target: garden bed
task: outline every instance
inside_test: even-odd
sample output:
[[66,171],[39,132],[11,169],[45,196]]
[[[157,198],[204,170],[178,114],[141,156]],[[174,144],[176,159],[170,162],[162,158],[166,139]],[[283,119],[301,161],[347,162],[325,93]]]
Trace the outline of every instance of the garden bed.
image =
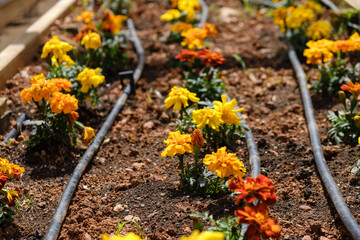
[[[158,18],[170,7],[165,3],[138,1],[132,14],[140,38],[146,51],[146,65],[142,77],[137,86],[136,95],[132,96],[107,135],[100,149],[80,183],[69,210],[59,239],[98,239],[102,233],[115,233],[118,220],[135,219],[149,239],[177,239],[184,234],[188,235],[193,231],[191,213],[207,211],[217,217],[223,217],[225,208],[232,213],[235,208],[232,197],[221,195],[212,199],[183,193],[179,188],[177,159],[159,157],[165,146],[163,141],[173,128],[167,125],[176,119],[177,115],[163,107],[163,102],[172,86],[180,85],[182,81],[181,69],[168,69],[168,61],[181,51],[178,44],[166,44],[161,41],[170,28]],[[255,136],[260,154],[262,173],[273,180],[279,200],[270,213],[282,227],[282,239],[302,239],[305,235],[315,239],[351,239],[327,195],[319,178],[313,158],[297,82],[287,60],[282,59],[286,46],[278,40],[278,31],[270,19],[264,16],[265,10],[256,11],[252,8],[253,14],[243,11],[240,2],[222,0],[209,2],[209,21],[218,26],[219,34],[210,47],[226,57],[227,61],[221,68],[229,95],[237,99],[240,107],[245,107],[244,115]],[[21,142],[28,133],[23,131],[20,136],[3,149],[2,156],[26,169],[20,182],[13,185],[21,187],[24,197],[34,196],[30,202],[23,198],[13,227],[1,227],[0,237],[23,239],[40,239],[44,236],[64,187],[84,149],[74,149],[70,151],[64,145],[51,145],[31,150]],[[327,110],[331,107],[337,108],[336,101],[330,102],[314,97],[314,103],[325,156],[331,172],[356,220],[360,222],[358,194],[360,187],[352,185],[349,169],[356,161],[359,153],[358,147],[333,146],[327,138],[327,132],[330,126],[326,118]],[[44,71],[45,67],[43,61],[38,60],[8,81],[4,93],[11,101],[11,108],[16,114],[25,111],[31,117],[34,113],[22,104],[19,93],[22,88],[27,87],[30,76]],[[114,81],[100,91],[100,106],[86,111],[79,120],[98,129],[113,104],[122,91],[121,85]],[[245,140],[242,140],[236,152],[250,172]],[[231,55],[236,53],[246,61],[246,72]],[[59,24],[51,27],[51,34],[60,33]],[[133,226],[126,225],[125,232],[135,230]]]

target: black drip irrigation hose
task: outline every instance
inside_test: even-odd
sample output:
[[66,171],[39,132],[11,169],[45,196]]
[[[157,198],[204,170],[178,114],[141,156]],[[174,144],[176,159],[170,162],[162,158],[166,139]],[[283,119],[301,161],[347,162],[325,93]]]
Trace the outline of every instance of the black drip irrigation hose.
[[330,173],[325,161],[323,153],[319,136],[318,129],[314,115],[314,112],[309,91],[307,87],[306,75],[295,52],[294,48],[290,44],[289,49],[289,57],[297,76],[299,83],[306,118],[307,122],[310,139],[316,164],[322,180],[329,195],[334,205],[344,224],[350,233],[353,239],[360,240],[360,228],[358,224],[355,220],[343,199],[341,194],[335,182]]
[[[53,240],[57,239],[67,212],[72,197],[81,177],[85,170],[88,164],[94,156],[98,150],[106,134],[112,125],[118,114],[121,109],[123,108],[128,97],[132,91],[133,86],[130,84],[128,84],[123,93],[118,99],[116,103],[105,121],[103,125],[95,137],[92,143],[84,154],[80,160],[73,173],[62,195],[58,205],[53,216],[53,218],[46,235],[44,240]],[[127,23],[130,32],[131,38],[139,58],[137,66],[133,74],[134,83],[139,79],[144,67],[144,51],[140,42],[136,34],[135,28],[132,20],[128,18]]]
[[[14,128],[7,134],[2,142],[4,144],[5,144],[12,138],[16,137],[19,132],[20,132],[22,125],[26,118],[26,114],[24,113],[22,113],[18,118],[16,122],[17,123],[16,128]],[[0,150],[1,152],[2,148],[0,145]]]

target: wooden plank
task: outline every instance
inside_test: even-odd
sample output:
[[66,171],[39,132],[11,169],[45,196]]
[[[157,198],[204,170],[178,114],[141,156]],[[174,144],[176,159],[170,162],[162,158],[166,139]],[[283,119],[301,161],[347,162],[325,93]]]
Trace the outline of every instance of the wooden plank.
[[15,20],[23,17],[29,9],[33,8],[34,6],[33,5],[39,0],[14,0],[10,1],[6,1],[0,2],[0,29],[1,31],[2,27],[11,22]]
[[39,44],[40,37],[51,25],[57,18],[61,17],[70,6],[75,3],[75,0],[60,0],[48,11],[44,14],[24,32],[24,34],[12,44],[3,50],[0,54],[0,90],[5,88],[7,79],[11,78],[18,70],[21,67],[30,62],[37,51],[36,51]]
[[360,10],[360,0],[345,0],[349,5],[358,10]]

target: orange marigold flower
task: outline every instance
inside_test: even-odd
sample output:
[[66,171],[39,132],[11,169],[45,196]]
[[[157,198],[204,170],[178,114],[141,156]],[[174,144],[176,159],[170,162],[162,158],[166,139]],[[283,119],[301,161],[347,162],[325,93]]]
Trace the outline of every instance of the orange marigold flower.
[[191,135],[191,142],[194,147],[196,146],[200,149],[203,145],[205,140],[202,133],[199,129],[195,129]]
[[349,40],[336,40],[338,41],[334,41],[334,43],[335,49],[339,50],[344,53],[346,52],[353,51],[355,50],[355,46],[353,41]]
[[205,158],[203,159],[203,163],[208,166],[208,170],[213,171],[211,172],[216,172],[216,175],[221,178],[228,177],[229,177],[231,172],[234,176],[235,176],[240,178],[244,176],[246,171],[245,166],[244,168],[244,163],[238,159],[234,153],[227,153],[226,151],[226,147],[221,147],[223,148],[218,149],[216,153],[213,152],[212,154],[206,154]]
[[162,157],[170,156],[171,157],[177,154],[181,155],[187,152],[188,153],[192,153],[193,151],[193,147],[191,143],[191,138],[190,134],[181,134],[180,130],[175,132],[170,132],[167,140],[164,140],[165,145],[166,143],[166,147],[165,149],[161,154]]
[[175,56],[175,58],[180,60],[182,62],[187,61],[191,61],[195,60],[198,56],[198,53],[196,51],[192,50],[182,49],[181,54]]
[[270,179],[260,174],[257,178],[248,177],[246,182],[241,178],[236,178],[237,182],[233,179],[229,179],[228,182],[229,189],[237,193],[236,200],[235,204],[237,204],[242,200],[248,203],[251,203],[256,200],[259,200],[270,206],[274,205],[277,201],[277,197],[275,193],[275,188]]
[[172,32],[176,32],[181,33],[187,31],[192,28],[193,28],[193,25],[189,23],[182,22],[178,22],[177,24],[171,26],[171,30]]
[[52,95],[54,96],[49,100],[51,110],[55,113],[59,114],[63,112],[64,114],[68,114],[78,109],[78,101],[75,97],[74,95],[66,94],[60,92],[56,92]]
[[360,51],[360,37],[358,32],[356,32],[348,39],[353,42],[354,51]]
[[348,84],[343,84],[341,87],[342,90],[347,91],[351,93],[356,97],[360,94],[360,85],[357,81],[355,84],[350,81],[349,80]]
[[92,18],[95,14],[94,12],[90,11],[81,11],[81,15],[76,18],[77,21],[82,21],[86,24],[88,24],[92,22]]
[[239,209],[235,210],[235,214],[238,218],[238,223],[243,224],[249,224],[250,226],[245,234],[245,238],[250,239],[259,240],[261,236],[262,238],[267,239],[270,237],[275,238],[280,238],[280,234],[281,226],[277,225],[274,219],[268,217],[268,213],[267,204],[262,203],[255,206],[251,204],[244,207],[244,209]]
[[22,98],[23,103],[25,104],[32,100],[32,95],[31,97],[30,89],[23,89],[20,93],[20,95]]
[[221,54],[217,52],[212,51],[207,49],[202,49],[204,50],[198,51],[198,57],[201,59],[203,59],[202,64],[205,65],[217,66],[219,64],[223,64],[226,60],[227,59],[223,58]]
[[70,124],[73,126],[75,121],[79,118],[79,114],[75,111],[72,112],[68,114]]
[[104,12],[103,17],[103,22],[101,28],[104,31],[109,31],[113,34],[116,34],[121,30],[123,26],[123,22],[127,20],[127,16],[121,15],[115,15],[111,12],[112,11],[108,9]]
[[307,64],[320,64],[322,65],[323,63],[331,61],[333,57],[333,53],[331,52],[336,52],[334,48],[334,42],[330,40],[322,39],[323,40],[313,41],[309,41],[306,45],[310,48],[304,50],[303,54],[307,59]]
[[186,46],[190,49],[200,49],[204,47],[205,45],[204,40],[207,36],[207,30],[203,28],[192,28],[185,32],[183,32],[182,31],[181,36],[185,38],[183,40],[181,43],[182,46]]
[[218,32],[216,28],[213,24],[209,23],[206,22],[204,27],[202,28],[205,29],[207,32],[207,37],[218,36]]

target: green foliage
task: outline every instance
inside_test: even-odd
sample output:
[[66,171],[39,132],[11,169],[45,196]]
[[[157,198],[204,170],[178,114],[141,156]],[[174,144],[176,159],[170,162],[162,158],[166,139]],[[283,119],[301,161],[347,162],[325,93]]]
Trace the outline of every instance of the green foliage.
[[[242,238],[241,231],[241,225],[237,223],[237,217],[230,217],[227,213],[225,216],[225,220],[215,220],[212,215],[209,215],[206,211],[204,215],[203,215],[199,213],[192,214],[192,217],[196,217],[201,219],[205,221],[209,221],[215,225],[216,226],[210,227],[206,230],[209,231],[214,231],[223,232],[225,235],[225,240],[237,240]],[[203,230],[203,226],[201,222],[200,221],[196,221],[194,225],[195,229],[197,229],[201,232]]]
[[103,2],[103,6],[106,8],[108,8],[114,12],[115,14],[119,14],[126,15],[129,13],[131,2],[128,0],[104,0]]
[[125,49],[127,45],[126,39],[123,33],[119,32],[121,33],[116,34],[112,34],[104,33],[104,36],[102,38],[101,46],[96,50],[91,49],[87,50],[85,55],[79,59],[81,63],[91,68],[101,67],[104,75],[113,75],[119,72],[127,69],[129,64],[129,56],[126,54]]
[[208,100],[212,101],[221,99],[221,94],[222,96],[223,92],[227,90],[221,78],[220,79],[221,73],[221,72],[214,69],[212,69],[207,72],[197,75],[191,76],[191,74],[187,77],[186,78],[186,82],[185,87],[191,92],[196,93],[198,97],[202,100]]
[[14,211],[9,208],[9,206],[4,202],[6,201],[0,201],[0,225],[4,223],[12,223],[13,221],[13,217],[11,217],[15,214]]
[[318,65],[319,78],[312,83],[311,89],[316,91],[316,92],[320,93],[324,96],[332,95],[336,93],[340,89],[341,85],[345,83],[350,80],[350,81],[354,81],[355,79],[359,79],[360,75],[360,65],[359,63],[353,66],[349,65],[346,61],[342,59],[339,52],[337,60],[323,65],[324,66]]

